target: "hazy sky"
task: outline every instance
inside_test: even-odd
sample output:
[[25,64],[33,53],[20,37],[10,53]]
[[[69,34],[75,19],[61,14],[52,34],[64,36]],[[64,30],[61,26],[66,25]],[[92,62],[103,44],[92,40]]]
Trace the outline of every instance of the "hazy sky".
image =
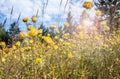
[[[58,23],[58,22],[60,19],[61,17],[61,22],[64,22],[66,19],[68,11],[71,10],[74,17],[74,20],[77,21],[79,20],[80,14],[81,14],[83,10],[82,6],[83,0],[73,0],[72,5],[69,4],[66,6],[65,13],[64,11],[65,5],[67,0],[62,0],[61,6],[60,7],[60,2],[61,0],[48,0],[48,4],[47,3],[47,0],[0,0],[0,22],[4,20],[7,16],[8,20],[10,17],[10,13],[12,6],[14,7],[13,12],[12,21],[16,20],[21,12],[21,18],[19,19],[21,19],[26,16],[31,17],[31,16],[36,14],[38,9],[39,11],[39,15],[38,13],[39,19],[38,25],[39,23],[40,25],[42,18],[42,12],[43,4],[46,4],[47,4],[47,7],[46,6],[44,17],[44,24],[48,26],[50,24],[54,23]],[[19,27],[23,30],[24,28],[24,22],[23,24],[22,20],[20,20],[20,25]],[[70,0],[68,0],[68,4],[70,2]],[[93,11],[94,11],[94,9],[90,10]],[[6,22],[9,23],[9,22],[10,21]]]

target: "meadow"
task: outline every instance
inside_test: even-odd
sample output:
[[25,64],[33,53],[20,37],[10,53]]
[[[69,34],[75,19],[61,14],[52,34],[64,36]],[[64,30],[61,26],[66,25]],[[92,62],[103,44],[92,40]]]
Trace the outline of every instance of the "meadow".
[[[24,16],[23,21],[26,25],[27,29],[27,31],[21,31],[19,34],[19,39],[21,39],[17,41],[10,47],[8,47],[5,42],[0,41],[0,79],[120,79],[120,29],[115,30],[111,31],[106,21],[101,21],[100,23],[102,30],[100,30],[96,27],[94,26],[89,29],[81,25],[77,25],[74,29],[75,30],[70,30],[71,26],[70,23],[66,22],[61,25],[62,29],[58,29],[58,26],[54,24],[51,24],[49,28],[48,26],[49,32],[44,32],[44,28],[36,28],[35,24],[37,21],[37,16],[33,15],[32,17],[25,17]],[[32,20],[33,24],[33,25],[29,25],[27,24],[28,20]],[[84,5],[84,7],[88,8],[92,6],[88,6]],[[100,15],[100,11],[97,11],[97,15]]]

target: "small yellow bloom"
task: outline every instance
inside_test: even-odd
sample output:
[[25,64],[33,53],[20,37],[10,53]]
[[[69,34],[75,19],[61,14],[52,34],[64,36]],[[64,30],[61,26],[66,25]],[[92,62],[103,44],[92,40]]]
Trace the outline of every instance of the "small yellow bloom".
[[83,28],[80,24],[79,26],[78,24],[77,29],[82,30]]
[[35,63],[37,64],[41,62],[42,60],[43,59],[39,57],[35,59]]
[[23,20],[23,22],[27,22],[28,21],[28,17],[24,17]]
[[99,10],[98,10],[94,13],[98,16],[101,16],[102,12]]
[[55,50],[59,48],[57,47],[59,46],[55,45],[53,46]]
[[22,31],[23,32],[20,32],[19,36],[21,37],[19,38],[24,38],[28,36],[28,33],[26,31]]
[[61,32],[58,30],[56,30],[56,34],[59,34]]
[[28,41],[32,44],[33,42],[32,38],[31,40]]
[[42,37],[47,43],[52,44],[53,42],[52,38],[48,36],[43,36],[45,37]]
[[16,47],[14,44],[12,47],[15,51]]
[[18,46],[20,46],[21,42],[20,44],[20,41],[17,41],[15,45]]
[[2,59],[3,64],[6,60],[3,56]]
[[57,39],[60,37],[56,36],[53,38]]
[[68,58],[72,58],[73,56],[73,55],[70,51],[68,54]]
[[105,26],[105,30],[109,31],[110,29],[110,27],[109,26]]
[[0,47],[2,47],[4,49],[6,47],[6,43],[4,42],[0,42]]
[[85,1],[83,5],[83,7],[87,9],[91,9],[93,6],[93,2],[91,1]]
[[31,21],[35,23],[37,20],[37,16],[33,15],[31,19],[33,20]]
[[38,33],[42,33],[43,31],[43,29],[38,29]]
[[50,27],[52,29],[56,28],[56,24],[51,24]]
[[36,28],[32,28],[29,32],[29,36],[36,36],[38,34],[38,30]]
[[102,20],[101,25],[107,25],[107,21],[103,21]]
[[71,25],[67,22],[65,22],[64,25],[65,27],[69,27]]

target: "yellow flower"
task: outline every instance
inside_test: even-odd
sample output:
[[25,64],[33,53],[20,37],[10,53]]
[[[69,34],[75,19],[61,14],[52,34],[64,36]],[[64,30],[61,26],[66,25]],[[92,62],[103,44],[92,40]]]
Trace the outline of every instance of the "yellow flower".
[[94,13],[98,16],[101,16],[102,12],[99,10],[98,10]]
[[14,44],[12,47],[15,51],[16,47]]
[[20,46],[21,42],[20,44],[20,41],[17,41],[15,45],[18,46]]
[[71,25],[67,22],[65,22],[64,25],[65,27],[69,27]]
[[37,16],[33,15],[31,19],[33,20],[31,21],[35,23],[37,20]]
[[4,49],[6,47],[6,43],[4,42],[0,42],[0,47],[2,47]]
[[110,29],[110,27],[109,26],[105,26],[105,30],[109,31]]
[[32,38],[31,40],[28,41],[32,44],[33,42]]
[[39,57],[35,59],[35,63],[37,64],[41,62],[42,60],[43,59]]
[[73,55],[70,51],[68,54],[68,58],[72,58],[73,56]]
[[38,29],[38,33],[42,33],[43,31],[43,29]]
[[57,39],[60,37],[56,36],[53,38]]
[[19,38],[24,38],[28,36],[28,33],[26,31],[22,31],[23,32],[20,32],[19,36],[21,37]]
[[38,34],[38,30],[36,28],[32,28],[29,32],[29,36],[36,36]]
[[102,20],[101,25],[107,25],[107,21],[103,21]]
[[51,36],[48,32],[47,36],[50,37]]
[[82,26],[80,24],[79,26],[78,24],[77,29],[82,30]]
[[93,6],[93,5],[92,1],[85,1],[83,5],[83,7],[87,9],[91,9]]
[[27,22],[28,21],[28,17],[24,17],[23,20],[23,22]]
[[51,24],[50,27],[52,29],[56,28],[56,24]]
[[55,45],[53,46],[55,50],[59,48],[57,47],[59,46]]
[[58,30],[56,30],[56,34],[59,34],[61,32]]
[[6,60],[3,56],[2,59],[3,64]]
[[52,44],[53,42],[54,41],[50,38],[52,37],[46,36],[43,37],[43,38],[47,43]]

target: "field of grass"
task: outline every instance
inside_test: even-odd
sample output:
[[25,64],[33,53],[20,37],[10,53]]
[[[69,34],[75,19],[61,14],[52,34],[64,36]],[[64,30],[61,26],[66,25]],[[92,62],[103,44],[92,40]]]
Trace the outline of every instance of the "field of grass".
[[[24,16],[23,21],[26,25],[27,31],[21,31],[19,34],[19,40],[14,43],[12,43],[12,46],[7,46],[5,42],[1,41],[0,44],[0,79],[120,79],[120,29],[110,31],[110,27],[108,26],[106,21],[101,21],[100,23],[100,27],[95,26],[88,28],[83,26],[79,24],[73,28],[71,24],[67,22],[66,22],[60,26],[53,24],[49,26],[46,32],[44,28],[45,27],[36,28],[36,23],[38,18],[34,15],[31,19],[33,23],[32,24],[34,25],[28,25],[28,20],[30,20],[29,17],[25,17]],[[92,6],[92,2],[87,2],[82,6],[89,10]],[[100,16],[101,15],[101,11],[97,10],[95,15]],[[62,27],[61,29],[59,28]]]
[[[82,31],[74,32],[71,34],[64,31],[65,30],[59,31],[55,31],[55,26],[54,28],[52,24],[51,29],[54,30],[57,34],[53,37],[52,38],[50,33],[45,36],[42,35],[42,29],[38,29],[32,26],[28,26],[28,32],[22,31],[24,32],[20,32],[20,37],[24,40],[20,41],[17,41],[11,48],[7,48],[4,42],[0,42],[0,46],[3,48],[0,51],[0,78],[3,79],[120,79],[120,30],[110,33],[107,31],[102,32],[104,33],[100,33],[94,28],[90,33],[86,33],[85,28],[78,26],[80,28],[76,28]],[[70,24],[64,23],[64,27],[68,28]],[[62,36],[59,35],[62,34]]]

